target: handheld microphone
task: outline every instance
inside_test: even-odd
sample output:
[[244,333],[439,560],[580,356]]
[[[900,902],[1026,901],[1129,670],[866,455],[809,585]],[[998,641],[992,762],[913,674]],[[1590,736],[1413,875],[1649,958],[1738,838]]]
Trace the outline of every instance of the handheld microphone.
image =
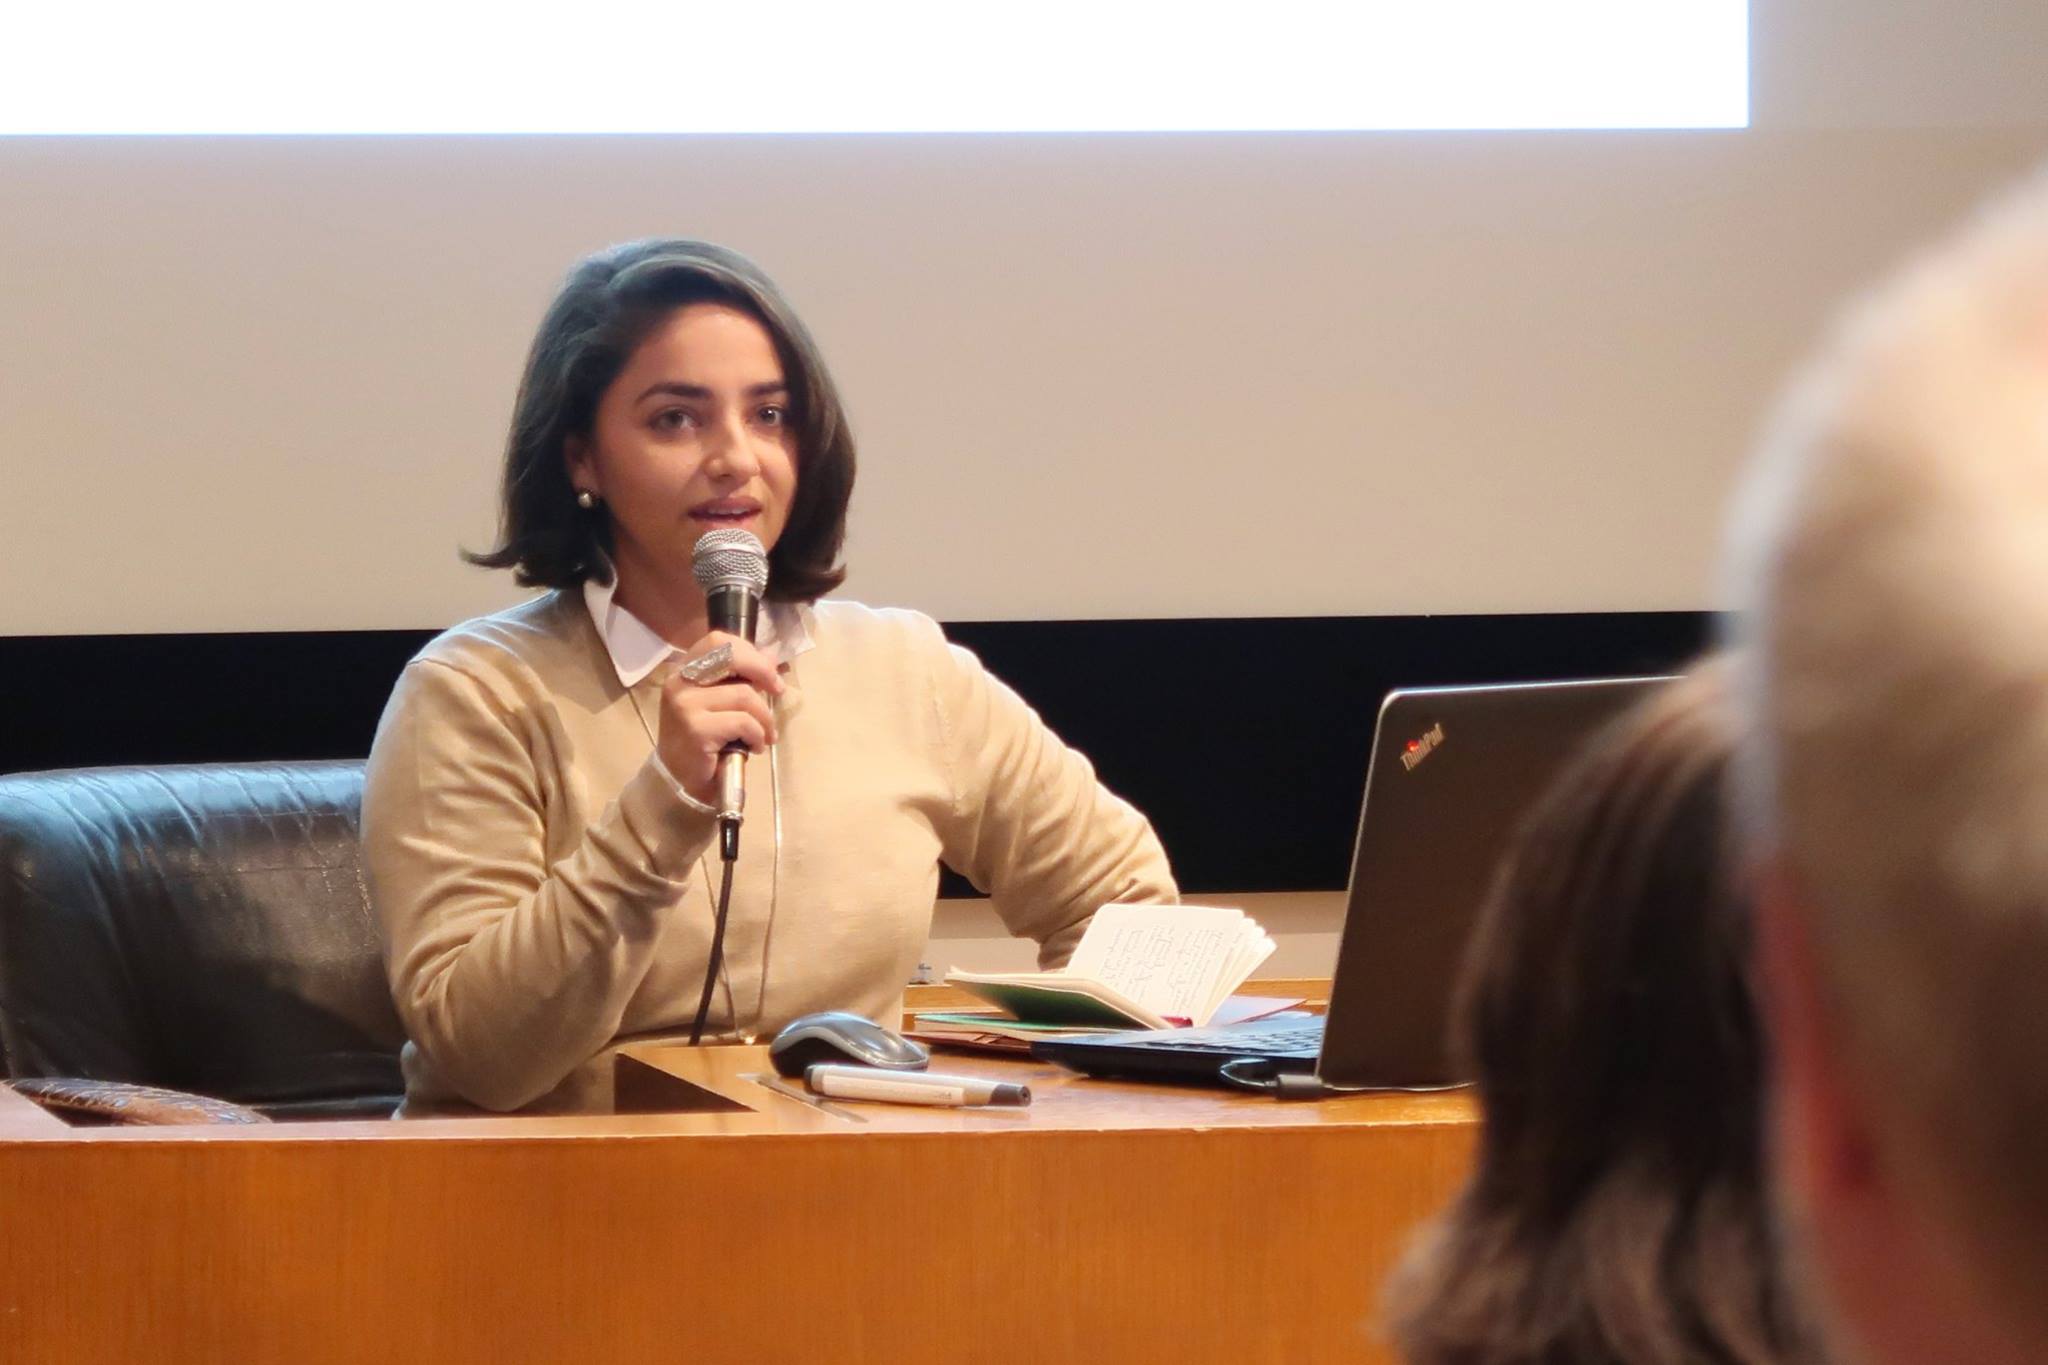
[[[697,541],[693,554],[693,575],[706,598],[709,626],[752,643],[755,639],[762,595],[770,578],[766,552],[759,539],[749,531],[732,527],[709,531]],[[721,751],[718,762],[717,807],[721,857],[728,862],[736,860],[745,800],[745,746],[735,740]]]

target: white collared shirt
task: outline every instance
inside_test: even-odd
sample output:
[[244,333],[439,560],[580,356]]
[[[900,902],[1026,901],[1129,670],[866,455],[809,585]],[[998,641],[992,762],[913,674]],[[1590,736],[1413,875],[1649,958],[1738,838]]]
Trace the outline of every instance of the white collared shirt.
[[[585,604],[611,659],[622,686],[631,689],[672,657],[680,657],[686,652],[661,637],[635,615],[615,601],[616,581],[605,585],[592,578],[582,584]],[[779,665],[786,665],[815,644],[799,610],[789,603],[764,602],[755,644]]]

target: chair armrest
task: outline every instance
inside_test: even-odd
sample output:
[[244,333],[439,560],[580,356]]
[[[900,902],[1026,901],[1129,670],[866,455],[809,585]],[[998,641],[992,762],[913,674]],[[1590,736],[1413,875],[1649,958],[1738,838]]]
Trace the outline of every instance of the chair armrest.
[[124,1125],[163,1125],[268,1123],[272,1120],[257,1111],[230,1102],[173,1090],[126,1083],[72,1078],[18,1078],[4,1083],[67,1121]]

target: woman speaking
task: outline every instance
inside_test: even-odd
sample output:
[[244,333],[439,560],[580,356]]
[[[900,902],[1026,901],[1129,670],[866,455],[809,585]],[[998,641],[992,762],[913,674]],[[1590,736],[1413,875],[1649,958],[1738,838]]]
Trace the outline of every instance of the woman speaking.
[[[1061,964],[1099,904],[1176,899],[1167,859],[1144,817],[1107,790],[1018,697],[921,615],[817,599],[836,586],[855,452],[834,387],[806,330],[771,282],[744,256],[702,242],[654,239],[603,251],[576,266],[545,316],[528,358],[507,443],[500,545],[473,560],[548,591],[515,608],[458,625],[426,646],[401,675],[370,752],[363,818],[366,857],[396,1003],[410,1040],[403,1053],[408,1115],[462,1102],[494,1109],[602,1109],[610,1104],[612,1048],[628,1041],[765,1035],[801,1013],[837,1007],[889,1022],[926,940],[941,860],[987,891],[1009,930],[1039,942],[1041,965]],[[724,527],[750,531],[767,550],[767,581],[755,641],[714,631],[692,565],[700,538]],[[748,752],[750,794],[716,976],[708,972],[723,873],[716,836],[719,752],[737,744]]]

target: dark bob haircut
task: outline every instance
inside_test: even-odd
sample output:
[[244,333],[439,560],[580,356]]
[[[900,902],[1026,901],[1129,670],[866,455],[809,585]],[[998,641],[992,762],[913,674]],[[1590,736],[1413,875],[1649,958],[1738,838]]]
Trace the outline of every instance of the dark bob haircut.
[[1466,963],[1455,1027],[1484,1111],[1476,1167],[1462,1195],[1408,1255],[1389,1296],[1396,1336],[1410,1365],[1691,1365],[1778,1365],[1820,1357],[1781,1272],[1762,1165],[1762,1100],[1766,1055],[1750,981],[1750,902],[1731,854],[1724,788],[1735,738],[1723,658],[1664,688],[1594,741],[1529,816],[1482,916]]
[[487,568],[511,568],[521,585],[572,588],[589,579],[610,582],[613,544],[608,512],[579,509],[566,464],[567,442],[591,434],[600,399],[647,336],[676,309],[696,303],[724,303],[754,317],[770,336],[785,376],[797,448],[797,489],[786,527],[769,555],[769,600],[811,601],[838,586],[846,574],[839,561],[855,470],[855,446],[834,385],[812,338],[778,289],[752,261],[727,248],[688,239],[649,239],[612,247],[588,257],[571,271],[543,319],[526,361],[506,449],[499,544],[486,554],[464,553],[464,559]]

